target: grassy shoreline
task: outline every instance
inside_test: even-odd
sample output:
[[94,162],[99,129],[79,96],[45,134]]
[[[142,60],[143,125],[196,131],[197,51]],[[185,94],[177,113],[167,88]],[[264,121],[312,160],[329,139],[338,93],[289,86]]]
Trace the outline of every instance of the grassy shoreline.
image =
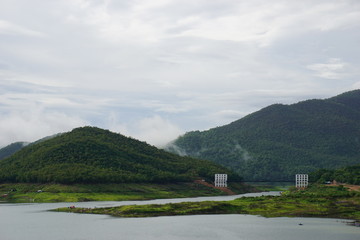
[[[27,184],[23,183],[11,184],[0,184],[0,202],[18,203],[41,202],[73,202],[96,201],[115,201],[138,200],[145,200],[167,198],[177,198],[226,195],[227,194],[217,189],[211,188],[192,182],[183,183],[161,184],[140,183],[118,184],[76,184],[72,185],[52,184]],[[238,194],[256,191],[250,186],[239,183],[231,183],[231,189]]]
[[266,217],[322,217],[360,220],[360,193],[356,192],[350,192],[343,188],[339,187],[334,187],[314,186],[306,190],[300,191],[291,190],[286,192],[281,196],[244,197],[229,201],[214,201],[194,202],[142,205],[131,205],[115,207],[90,209],[88,208],[64,208],[56,209],[53,211],[94,214],[106,214],[118,217],[146,217],[203,214],[245,214],[258,215]]

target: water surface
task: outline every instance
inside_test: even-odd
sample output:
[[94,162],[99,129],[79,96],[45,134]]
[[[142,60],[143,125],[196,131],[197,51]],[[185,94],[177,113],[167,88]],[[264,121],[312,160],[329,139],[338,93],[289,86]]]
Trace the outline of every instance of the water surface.
[[[105,215],[94,215],[52,212],[46,211],[50,209],[73,205],[70,203],[34,203],[30,204],[0,204],[0,240],[7,240],[107,240],[145,240],[195,239],[200,240],[224,239],[229,240],[235,239],[240,240],[286,240],[290,239],[297,240],[311,239],[322,240],[360,240],[360,228],[349,226],[343,223],[344,220],[311,218],[266,218],[248,215],[209,215],[142,218],[117,218]],[[226,197],[210,197],[175,199],[168,199],[145,201],[108,202],[96,202],[74,203],[77,207],[101,207],[130,204],[160,203],[190,201],[219,200],[231,200],[240,196],[224,196]],[[279,194],[275,192],[271,193],[247,194],[241,196],[250,196],[268,194]]]

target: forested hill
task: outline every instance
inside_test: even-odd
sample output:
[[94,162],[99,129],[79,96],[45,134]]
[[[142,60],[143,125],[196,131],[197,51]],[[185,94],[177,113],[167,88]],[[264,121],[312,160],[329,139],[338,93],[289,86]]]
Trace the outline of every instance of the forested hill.
[[187,133],[168,145],[167,150],[187,155],[210,160],[228,167],[241,174],[247,181],[272,181],[293,180],[295,173],[309,173],[320,168],[335,168],[360,163],[360,90],[355,90],[325,100],[313,99],[290,105],[275,104],[262,109],[228,125],[201,132],[197,131]]
[[357,164],[359,165],[344,167],[339,169],[331,170],[327,169],[323,169],[317,170],[317,171],[310,174],[310,180],[320,183],[336,181],[339,183],[344,183],[351,184],[360,185],[360,164]]
[[0,160],[10,156],[24,147],[30,143],[24,142],[16,142],[0,149]]
[[38,143],[49,139],[57,136],[61,134],[62,133],[58,133],[58,134],[53,135],[42,138],[34,142],[18,142],[12,143],[0,149],[0,160],[1,160],[10,156],[14,154],[26,146],[33,144],[37,144]]
[[160,150],[143,142],[101,129],[93,127],[83,127],[25,147],[11,156],[0,161],[0,182],[45,182],[68,183],[100,183],[141,182],[154,182],[163,183],[181,181],[190,181],[199,178],[207,178],[212,179],[215,173],[229,173],[232,180],[239,180],[240,177],[224,168],[206,160],[199,160],[188,157],[183,157]]

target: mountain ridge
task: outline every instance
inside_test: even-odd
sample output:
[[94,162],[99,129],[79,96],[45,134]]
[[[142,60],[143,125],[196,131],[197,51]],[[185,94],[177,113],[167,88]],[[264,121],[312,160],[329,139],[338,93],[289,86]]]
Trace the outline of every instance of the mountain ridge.
[[242,175],[247,181],[290,181],[297,172],[310,172],[322,168],[334,168],[358,163],[360,159],[360,90],[354,90],[326,99],[313,99],[299,102],[291,105],[277,104],[271,105],[226,125],[203,131],[193,131],[181,136],[167,146],[167,150],[173,152],[180,150],[186,155],[210,160],[227,167]]
[[94,127],[82,127],[37,143],[29,145],[11,156],[0,161],[0,182],[52,182],[69,184],[74,183],[115,183],[138,182],[155,182],[160,183],[182,181],[191,181],[201,178],[211,179],[215,173],[221,172],[228,173],[235,181],[241,178],[225,168],[208,161],[178,156],[159,149],[144,142],[102,129]]
[[12,155],[16,152],[20,150],[24,147],[31,143],[28,142],[14,142],[2,148],[0,148],[0,160],[8,157]]

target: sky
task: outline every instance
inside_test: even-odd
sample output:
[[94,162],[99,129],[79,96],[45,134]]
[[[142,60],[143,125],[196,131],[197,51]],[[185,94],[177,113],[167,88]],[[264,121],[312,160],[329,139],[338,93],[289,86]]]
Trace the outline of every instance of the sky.
[[18,141],[34,141],[46,136],[84,126],[96,126],[129,136],[160,147],[187,131],[207,129],[228,124],[262,108],[275,103],[290,104],[313,98],[328,98],[344,92],[360,88],[360,0],[140,0],[63,0],[59,1],[39,0],[0,0],[0,147]]

